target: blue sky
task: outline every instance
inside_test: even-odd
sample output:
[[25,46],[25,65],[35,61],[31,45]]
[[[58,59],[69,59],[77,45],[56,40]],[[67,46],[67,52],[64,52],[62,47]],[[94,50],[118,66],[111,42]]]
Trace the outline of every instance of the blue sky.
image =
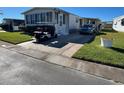
[[[124,15],[124,7],[118,7],[120,8],[116,7],[59,7],[64,10],[78,15],[82,17],[100,18],[102,21],[110,21],[115,17],[122,15]],[[22,14],[21,13],[31,8],[32,7],[0,7],[0,11],[4,12],[3,13],[3,15],[0,15],[0,21],[4,18],[17,18],[22,19],[24,18]]]

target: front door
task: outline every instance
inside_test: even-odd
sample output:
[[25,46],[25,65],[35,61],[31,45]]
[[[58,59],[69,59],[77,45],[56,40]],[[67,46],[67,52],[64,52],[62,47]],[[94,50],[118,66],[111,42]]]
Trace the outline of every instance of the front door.
[[64,35],[68,33],[65,32],[67,31],[66,28],[66,24],[67,23],[63,24],[63,14],[59,14],[58,17],[58,32],[60,35]]

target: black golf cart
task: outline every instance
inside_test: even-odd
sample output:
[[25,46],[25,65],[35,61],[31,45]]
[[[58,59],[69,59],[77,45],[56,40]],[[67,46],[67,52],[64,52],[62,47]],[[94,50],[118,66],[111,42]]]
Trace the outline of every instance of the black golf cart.
[[34,31],[34,35],[36,39],[37,43],[38,42],[46,40],[53,38],[57,38],[57,34],[55,32],[55,27],[53,26],[44,26],[46,25],[37,27],[37,29],[38,30]]

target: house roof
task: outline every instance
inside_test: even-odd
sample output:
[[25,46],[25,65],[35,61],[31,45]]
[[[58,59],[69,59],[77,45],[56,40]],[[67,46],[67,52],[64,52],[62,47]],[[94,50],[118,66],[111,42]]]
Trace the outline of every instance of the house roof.
[[75,14],[71,13],[70,14],[78,17],[81,18],[81,17]]
[[36,9],[45,8],[51,9],[54,10],[63,12],[69,14],[79,17],[81,17],[77,15],[66,11],[58,8],[48,7],[35,7],[33,8],[32,8],[22,13],[23,14],[25,14]]
[[63,12],[69,14],[79,17],[81,19],[85,18],[88,19],[98,20],[101,21],[99,18],[93,18],[81,17],[77,15],[66,11],[58,8],[50,7],[49,7],[36,7],[32,8],[22,13],[23,14],[25,14],[36,9],[40,9],[41,8],[41,9],[45,8],[54,10]]
[[107,24],[112,24],[112,21],[103,21],[105,22],[101,22]]
[[58,8],[48,7],[35,7],[33,8],[32,8],[22,13],[23,14],[25,14],[36,9],[41,9],[45,8],[57,11],[59,11],[69,14],[71,13],[68,12]]
[[3,20],[17,20],[24,21],[24,19],[19,19],[7,18],[3,18]]

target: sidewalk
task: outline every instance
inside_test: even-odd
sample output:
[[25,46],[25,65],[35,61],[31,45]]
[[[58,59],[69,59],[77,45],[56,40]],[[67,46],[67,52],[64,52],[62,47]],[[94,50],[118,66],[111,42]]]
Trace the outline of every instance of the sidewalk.
[[16,45],[9,43],[5,42],[0,40],[0,46],[7,48],[8,48],[16,46]]
[[55,48],[47,46],[40,44],[35,43],[34,44],[35,40],[31,40],[33,41],[30,41],[18,44],[18,45],[27,49],[31,49],[30,50],[32,49],[38,51],[44,52],[57,54],[59,51],[59,49],[57,48]]
[[17,47],[13,48],[15,47],[10,48],[10,50],[15,51],[22,54],[32,57],[37,59],[42,60],[46,62],[54,64],[59,65],[66,67],[67,67],[77,70],[90,74],[98,76],[104,78],[112,80],[119,82],[124,83],[124,69],[122,69],[118,68],[105,65],[95,63],[81,60],[76,59],[67,57],[67,56],[60,55],[48,53],[34,50],[30,50],[23,48],[19,46]]
[[72,55],[80,49],[83,45],[83,44],[69,43],[63,47],[62,48],[58,48],[52,47],[46,45],[34,43],[36,41],[33,40],[31,41],[30,41],[19,44],[18,45],[23,47],[27,49],[31,49],[30,50],[32,49],[38,51],[49,53],[58,54],[59,55],[63,55],[68,57],[72,57]]

